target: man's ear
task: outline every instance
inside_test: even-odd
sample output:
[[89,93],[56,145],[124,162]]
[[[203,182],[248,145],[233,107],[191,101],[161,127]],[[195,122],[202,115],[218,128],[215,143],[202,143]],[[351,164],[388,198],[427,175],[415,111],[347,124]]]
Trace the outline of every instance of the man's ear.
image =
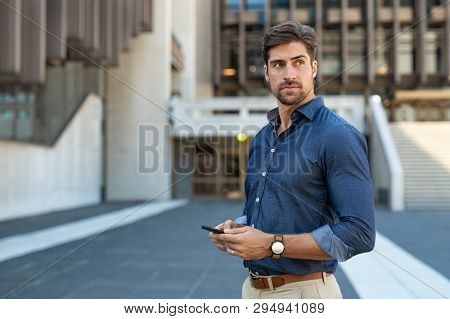
[[264,73],[266,82],[269,82],[268,68],[266,64],[264,66]]
[[312,64],[312,72],[313,78],[316,78],[318,70],[318,65],[317,60],[314,60]]

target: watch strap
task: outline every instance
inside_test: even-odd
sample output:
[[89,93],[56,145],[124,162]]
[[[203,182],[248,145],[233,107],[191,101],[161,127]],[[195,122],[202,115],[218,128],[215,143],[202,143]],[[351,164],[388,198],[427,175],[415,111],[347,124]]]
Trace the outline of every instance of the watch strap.
[[[274,235],[274,242],[273,240],[272,245],[276,242],[281,242],[283,245],[284,246],[283,240],[283,236],[278,234]],[[271,246],[272,255],[272,259],[278,260],[281,259],[281,255],[282,255],[285,249],[279,254],[274,253]]]

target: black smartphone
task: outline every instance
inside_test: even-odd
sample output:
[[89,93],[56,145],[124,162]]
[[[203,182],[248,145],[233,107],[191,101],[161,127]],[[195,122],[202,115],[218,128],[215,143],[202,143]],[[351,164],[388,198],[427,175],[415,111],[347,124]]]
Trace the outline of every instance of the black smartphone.
[[208,231],[212,232],[216,234],[223,234],[225,233],[221,230],[213,227],[202,225],[201,228]]

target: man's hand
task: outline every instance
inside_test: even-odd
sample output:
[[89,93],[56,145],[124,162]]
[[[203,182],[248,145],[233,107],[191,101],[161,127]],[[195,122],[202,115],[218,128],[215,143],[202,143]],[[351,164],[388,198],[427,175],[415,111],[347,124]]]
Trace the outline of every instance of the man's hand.
[[[213,244],[220,250],[226,252],[227,248],[224,241],[220,239],[217,235],[211,232],[210,231],[209,236],[212,240]],[[231,220],[228,220],[223,223],[216,226],[215,228],[217,228],[224,231],[226,229],[232,229],[236,228],[243,227],[243,225],[235,223],[235,222]]]
[[224,228],[225,234],[210,234],[210,237],[214,240],[220,241],[222,245],[220,249],[223,251],[227,251],[230,255],[238,256],[246,260],[255,260],[271,255],[270,248],[273,239],[273,235],[268,234],[249,226],[234,228]]

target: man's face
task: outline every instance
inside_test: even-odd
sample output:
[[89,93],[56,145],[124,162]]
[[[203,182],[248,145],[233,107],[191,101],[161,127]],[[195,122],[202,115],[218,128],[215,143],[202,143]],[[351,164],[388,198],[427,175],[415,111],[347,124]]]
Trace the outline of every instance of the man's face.
[[276,46],[270,49],[269,54],[268,64],[264,66],[266,80],[270,85],[271,90],[281,104],[288,106],[298,104],[314,92],[314,84],[313,80],[317,73],[317,61],[311,61],[306,48],[302,42],[291,42],[289,43]]

